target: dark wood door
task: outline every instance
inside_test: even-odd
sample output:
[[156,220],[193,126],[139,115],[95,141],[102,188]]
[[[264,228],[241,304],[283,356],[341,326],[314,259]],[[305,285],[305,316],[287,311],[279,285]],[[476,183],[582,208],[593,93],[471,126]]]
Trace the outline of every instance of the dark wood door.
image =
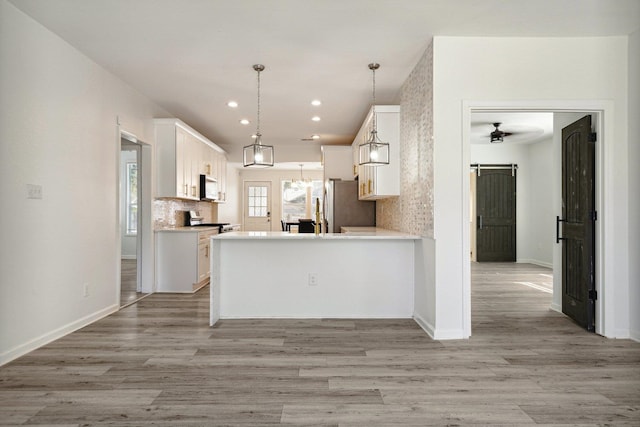
[[476,191],[477,230],[476,235],[476,258],[478,262],[515,262],[516,258],[516,183],[515,168],[508,166],[489,169],[484,169],[480,166],[477,170]]
[[586,116],[562,129],[562,219],[558,220],[562,222],[562,311],[589,331],[595,331],[595,222],[596,218],[595,205],[595,136],[591,131],[591,116]]

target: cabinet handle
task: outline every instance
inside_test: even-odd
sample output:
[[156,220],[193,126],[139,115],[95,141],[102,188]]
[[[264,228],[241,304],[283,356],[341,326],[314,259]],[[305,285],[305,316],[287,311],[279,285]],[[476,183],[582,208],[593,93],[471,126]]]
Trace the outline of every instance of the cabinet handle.
[[368,183],[368,193],[371,193],[372,191],[371,186],[372,188],[372,182],[369,178]]
[[188,195],[188,184],[184,184],[184,194],[185,196]]
[[192,197],[196,197],[196,186],[192,186]]
[[209,162],[206,166],[207,174],[210,175],[211,175],[211,165]]
[[209,255],[209,247],[208,243],[205,247],[205,255],[208,259]]
[[357,173],[357,167],[354,163],[353,168],[353,175],[355,176]]

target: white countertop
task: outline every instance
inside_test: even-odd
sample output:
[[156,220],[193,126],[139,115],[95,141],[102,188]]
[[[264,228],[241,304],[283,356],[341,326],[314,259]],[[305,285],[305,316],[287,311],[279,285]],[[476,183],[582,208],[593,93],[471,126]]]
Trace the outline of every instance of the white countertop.
[[317,236],[313,233],[263,232],[254,231],[242,232],[230,232],[217,235],[211,238],[221,240],[322,240],[358,240],[367,239],[406,240],[415,240],[421,237],[395,231],[371,227],[365,227],[370,230],[356,232],[344,233],[332,233],[320,234]]
[[153,232],[204,232],[216,230],[220,230],[218,226],[198,226],[194,227],[185,226],[181,227],[177,227],[157,229]]

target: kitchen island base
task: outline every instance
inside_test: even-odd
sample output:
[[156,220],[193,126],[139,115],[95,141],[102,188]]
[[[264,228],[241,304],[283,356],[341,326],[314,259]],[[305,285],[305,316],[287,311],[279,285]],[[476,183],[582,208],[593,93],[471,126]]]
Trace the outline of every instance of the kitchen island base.
[[213,238],[211,289],[211,326],[222,318],[412,318],[414,306],[414,237],[398,233],[394,235],[348,236],[337,234],[323,237],[284,233],[227,233]]

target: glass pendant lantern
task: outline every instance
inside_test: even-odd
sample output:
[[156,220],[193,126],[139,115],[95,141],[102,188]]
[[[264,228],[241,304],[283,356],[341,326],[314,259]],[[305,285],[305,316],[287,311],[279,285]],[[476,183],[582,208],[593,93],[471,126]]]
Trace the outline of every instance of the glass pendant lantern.
[[260,73],[265,70],[265,66],[261,64],[256,64],[252,67],[257,73],[257,84],[258,88],[257,107],[257,128],[254,143],[243,148],[243,163],[244,167],[251,167],[255,168],[268,167],[272,167],[274,164],[274,146],[262,144],[260,129]]
[[359,165],[378,166],[389,164],[389,144],[380,140],[377,134],[377,119],[375,109],[376,105],[375,92],[375,71],[381,66],[377,63],[370,63],[368,66],[373,75],[373,87],[372,128],[368,140],[359,146]]

